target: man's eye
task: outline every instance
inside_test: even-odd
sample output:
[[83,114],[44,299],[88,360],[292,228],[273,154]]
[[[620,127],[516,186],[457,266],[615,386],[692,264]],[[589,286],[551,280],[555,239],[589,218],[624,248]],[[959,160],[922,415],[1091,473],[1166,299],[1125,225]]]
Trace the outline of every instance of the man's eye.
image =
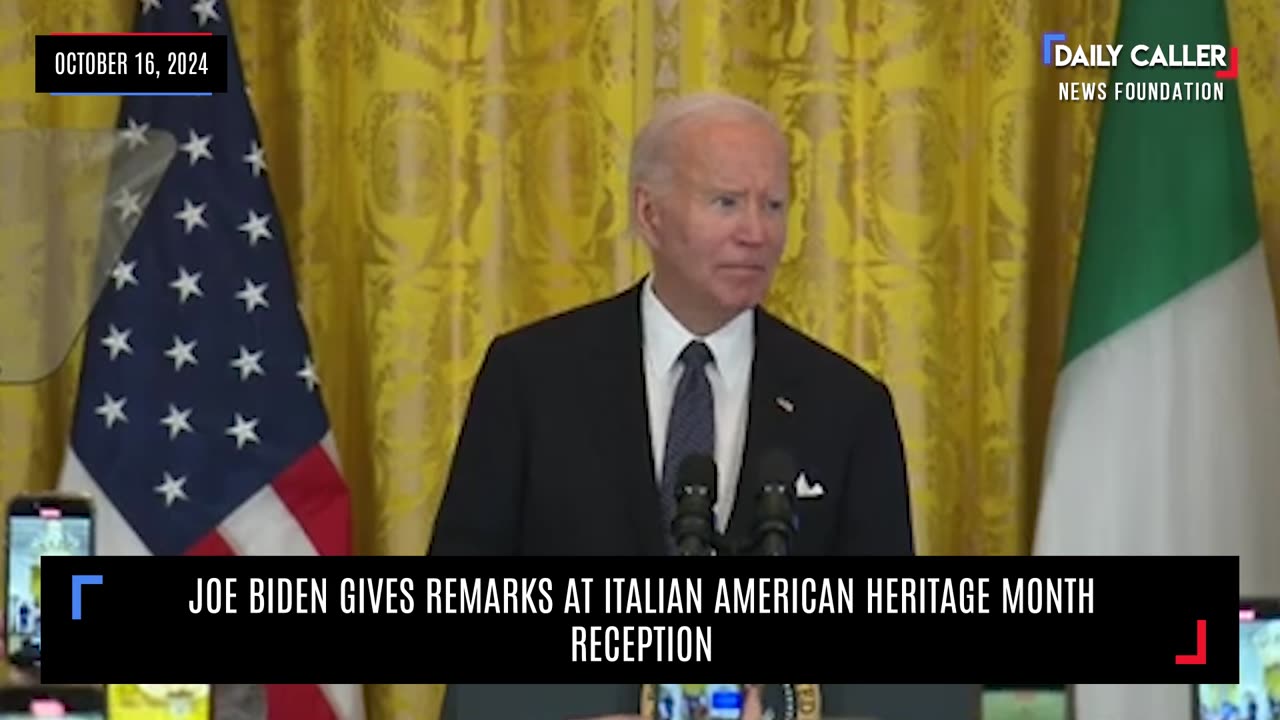
[[717,196],[713,202],[718,206],[724,208],[733,208],[736,204],[736,199],[728,196]]

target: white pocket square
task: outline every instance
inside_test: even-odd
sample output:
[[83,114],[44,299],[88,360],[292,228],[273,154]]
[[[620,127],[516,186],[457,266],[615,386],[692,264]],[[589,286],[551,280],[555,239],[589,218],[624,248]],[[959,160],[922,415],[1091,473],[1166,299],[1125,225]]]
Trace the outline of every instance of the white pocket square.
[[821,483],[810,483],[805,473],[801,472],[796,479],[795,484],[795,493],[797,498],[816,498],[821,497],[825,494],[825,490]]

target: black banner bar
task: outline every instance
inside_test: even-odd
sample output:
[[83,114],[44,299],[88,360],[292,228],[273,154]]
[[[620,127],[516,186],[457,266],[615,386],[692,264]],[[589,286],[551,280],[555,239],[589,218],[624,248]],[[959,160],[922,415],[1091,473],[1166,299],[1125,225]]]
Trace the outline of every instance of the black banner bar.
[[35,36],[35,90],[39,93],[84,94],[179,94],[225,93],[227,89],[228,48],[226,35],[198,34],[61,34]]
[[750,558],[664,559],[351,557],[347,558],[45,557],[43,562],[43,682],[60,684],[150,682],[267,683],[420,683],[635,682],[664,677],[734,677],[775,682],[943,683],[1238,683],[1238,558],[791,558],[782,562]]

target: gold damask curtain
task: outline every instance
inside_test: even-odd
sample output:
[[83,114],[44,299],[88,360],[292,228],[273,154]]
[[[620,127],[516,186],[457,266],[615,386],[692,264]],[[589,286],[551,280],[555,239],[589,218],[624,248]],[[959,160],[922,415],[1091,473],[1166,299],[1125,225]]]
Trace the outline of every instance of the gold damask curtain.
[[[346,475],[356,496],[359,549],[362,553],[417,554],[425,547],[471,379],[491,336],[516,324],[614,292],[640,277],[648,262],[639,244],[625,236],[628,141],[657,101],[678,92],[721,87],[756,98],[782,116],[795,153],[792,237],[770,304],[781,314],[884,377],[895,393],[906,442],[920,548],[932,554],[1014,554],[1028,549],[1037,499],[1037,476],[1082,216],[1098,105],[1057,101],[1057,80],[1105,79],[1096,73],[1046,69],[1039,62],[1041,32],[1062,30],[1076,43],[1110,42],[1119,0],[277,0],[234,0],[235,25]],[[0,128],[105,126],[115,121],[112,99],[36,97],[32,92],[32,34],[55,31],[116,31],[128,28],[138,0],[0,0]],[[1280,220],[1280,0],[1234,0],[1230,5],[1258,197],[1274,261]],[[66,439],[79,362],[78,353],[57,375],[35,387],[0,387],[0,482],[5,494],[53,485]],[[434,715],[440,686],[375,687],[370,694],[373,718]]]

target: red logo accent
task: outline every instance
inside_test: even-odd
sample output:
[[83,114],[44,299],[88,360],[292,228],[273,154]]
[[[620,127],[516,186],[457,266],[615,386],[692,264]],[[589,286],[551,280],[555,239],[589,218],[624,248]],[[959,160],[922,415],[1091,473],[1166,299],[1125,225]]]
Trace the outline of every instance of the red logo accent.
[[1229,67],[1225,70],[1220,70],[1216,72],[1217,79],[1236,79],[1238,76],[1238,48],[1232,46],[1229,50]]
[[1196,654],[1192,655],[1179,655],[1175,656],[1175,663],[1179,665],[1202,665],[1206,664],[1206,638],[1207,620],[1197,620],[1197,646]]

